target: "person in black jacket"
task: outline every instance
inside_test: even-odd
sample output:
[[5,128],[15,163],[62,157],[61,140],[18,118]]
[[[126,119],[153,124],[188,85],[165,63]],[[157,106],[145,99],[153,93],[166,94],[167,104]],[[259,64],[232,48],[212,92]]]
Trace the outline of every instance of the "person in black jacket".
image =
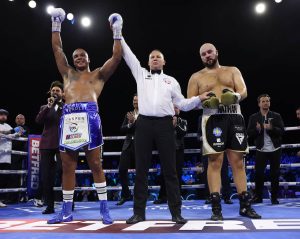
[[128,169],[134,165],[135,157],[134,137],[135,127],[135,123],[138,116],[138,98],[137,94],[134,94],[133,99],[133,104],[134,110],[127,113],[122,124],[121,128],[121,132],[127,134],[124,142],[122,148],[119,165],[119,178],[121,186],[122,186],[121,197],[120,201],[115,205],[123,205],[127,201],[132,200],[132,196],[129,189],[128,176]]
[[[182,170],[184,163],[184,136],[186,135],[187,131],[187,122],[186,120],[179,117],[180,110],[176,107],[174,107],[175,113],[173,117],[174,134],[176,146],[176,170],[179,183],[179,190],[181,193],[182,174]],[[160,185],[160,189],[158,199],[153,202],[154,204],[158,204],[167,203],[167,199],[166,186],[164,178],[163,169],[161,172]]]
[[272,204],[279,204],[279,201],[277,200],[279,187],[280,161],[282,149],[281,148],[282,136],[284,132],[284,124],[282,118],[280,114],[272,111],[270,111],[270,96],[267,94],[263,94],[258,97],[258,104],[260,111],[250,116],[247,131],[249,138],[253,138],[255,143],[256,149],[255,176],[255,195],[252,201],[254,203],[262,203],[263,196],[264,178],[264,172],[266,167],[268,160],[270,164],[271,196],[271,200]]

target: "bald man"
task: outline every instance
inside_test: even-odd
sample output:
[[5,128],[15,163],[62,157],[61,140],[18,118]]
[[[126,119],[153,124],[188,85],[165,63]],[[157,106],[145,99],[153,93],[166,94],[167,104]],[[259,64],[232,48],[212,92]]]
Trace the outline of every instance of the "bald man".
[[[156,144],[164,173],[168,204],[172,217],[172,221],[178,224],[183,224],[187,222],[181,215],[181,206],[182,204],[179,189],[179,184],[176,171],[176,160],[175,156],[176,150],[173,121],[173,117],[175,114],[174,106],[183,111],[188,111],[197,108],[201,106],[201,101],[208,99],[207,94],[192,97],[188,100],[182,95],[180,86],[178,82],[175,78],[164,73],[163,69],[166,63],[163,53],[157,49],[150,52],[148,60],[149,70],[141,66],[140,62],[125,41],[123,37],[121,42],[124,59],[131,71],[137,84],[137,88],[139,109],[139,115],[136,121],[135,134],[134,138],[135,142],[135,155],[136,173],[134,189],[134,195],[133,216],[126,221],[127,224],[134,224],[145,220],[146,206],[148,194],[148,172],[151,164],[153,143]],[[111,18],[121,18],[120,14],[112,14]]]
[[209,92],[210,98],[202,103],[203,107],[202,127],[203,137],[203,144],[202,149],[203,155],[207,155],[209,159],[208,164],[207,178],[212,201],[212,213],[211,220],[223,220],[220,191],[221,183],[221,176],[220,174],[225,152],[227,154],[228,160],[232,168],[233,175],[240,202],[240,215],[257,219],[262,218],[254,210],[251,206],[250,202],[251,196],[247,191],[247,184],[243,156],[248,150],[247,138],[244,120],[240,108],[239,102],[247,97],[247,89],[241,73],[237,67],[225,66],[220,65],[218,59],[218,52],[215,46],[210,43],[204,43],[200,49],[200,56],[205,68],[193,74],[189,80],[187,93],[188,98]]

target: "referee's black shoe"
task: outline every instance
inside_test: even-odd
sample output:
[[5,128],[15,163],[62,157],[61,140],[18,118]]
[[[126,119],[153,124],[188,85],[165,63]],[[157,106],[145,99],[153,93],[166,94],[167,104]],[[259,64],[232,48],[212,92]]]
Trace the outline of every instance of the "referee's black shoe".
[[177,223],[175,224],[184,224],[188,221],[187,220],[183,218],[183,217],[179,214],[177,215],[172,216],[172,221],[175,222]]
[[126,224],[133,224],[143,221],[145,221],[145,216],[142,216],[135,214],[134,215],[127,220],[126,219]]
[[118,201],[119,202],[115,204],[118,206],[125,204],[124,203],[128,201],[132,201],[133,199],[133,197],[132,196],[128,197],[125,197],[127,198],[123,197]]

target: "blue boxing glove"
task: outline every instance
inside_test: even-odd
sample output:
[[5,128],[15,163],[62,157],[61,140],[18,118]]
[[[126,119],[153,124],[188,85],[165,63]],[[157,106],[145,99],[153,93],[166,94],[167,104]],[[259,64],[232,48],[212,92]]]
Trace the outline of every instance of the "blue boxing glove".
[[26,132],[23,127],[19,126],[18,126],[14,128],[14,132],[20,134],[18,135],[22,135]]
[[116,13],[114,13],[109,16],[108,20],[110,24],[111,28],[113,32],[113,39],[117,40],[121,40],[122,36],[122,32],[123,20],[120,14]]
[[52,26],[52,32],[60,32],[61,30],[61,23],[64,21],[66,13],[65,12],[62,8],[55,8],[51,11],[50,16],[51,14]]

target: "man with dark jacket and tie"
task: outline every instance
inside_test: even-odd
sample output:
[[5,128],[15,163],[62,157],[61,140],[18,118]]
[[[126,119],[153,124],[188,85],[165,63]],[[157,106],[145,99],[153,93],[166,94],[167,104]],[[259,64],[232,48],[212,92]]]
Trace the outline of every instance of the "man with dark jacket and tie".
[[134,167],[135,155],[134,139],[135,127],[135,123],[138,116],[138,98],[137,94],[134,94],[133,99],[133,104],[134,110],[127,113],[122,124],[121,129],[121,133],[127,134],[124,142],[122,148],[119,165],[119,178],[121,186],[122,186],[121,197],[120,201],[115,205],[123,205],[127,201],[132,200],[132,196],[130,190],[129,191],[128,169]]
[[[61,161],[59,151],[59,126],[60,118],[62,114],[63,100],[62,101],[63,93],[63,84],[59,81],[54,81],[51,85],[49,93],[50,93],[50,97],[47,100],[47,105],[42,105],[38,114],[36,117],[36,123],[44,125],[40,144],[41,162],[41,178],[43,194],[47,208],[41,213],[45,214],[49,214],[54,213],[54,192],[53,188],[55,184],[56,172],[61,172]],[[61,174],[60,176],[59,180],[61,180]]]
[[270,111],[270,96],[267,94],[262,94],[257,98],[260,111],[250,116],[247,131],[249,138],[253,138],[255,143],[256,148],[255,171],[255,195],[252,201],[254,203],[262,203],[264,182],[265,176],[264,172],[269,161],[270,165],[270,170],[271,192],[271,204],[279,204],[279,201],[277,200],[279,187],[280,165],[281,152],[282,152],[281,146],[282,138],[284,131],[284,124],[280,114],[272,111]]

